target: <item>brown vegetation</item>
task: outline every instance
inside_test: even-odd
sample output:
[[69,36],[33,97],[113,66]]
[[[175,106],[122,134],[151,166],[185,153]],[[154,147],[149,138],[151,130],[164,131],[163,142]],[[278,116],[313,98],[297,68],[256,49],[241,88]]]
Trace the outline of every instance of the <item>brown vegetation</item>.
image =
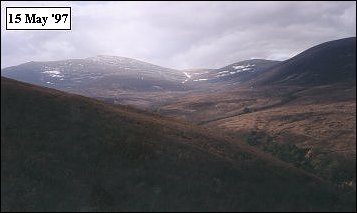
[[79,96],[42,88],[2,78],[1,85],[1,211],[101,211],[105,210],[116,211],[263,211],[323,211],[356,210],[354,192],[334,189],[332,185],[256,149],[238,141],[231,142],[227,136],[211,133],[207,129],[129,107],[115,106]]

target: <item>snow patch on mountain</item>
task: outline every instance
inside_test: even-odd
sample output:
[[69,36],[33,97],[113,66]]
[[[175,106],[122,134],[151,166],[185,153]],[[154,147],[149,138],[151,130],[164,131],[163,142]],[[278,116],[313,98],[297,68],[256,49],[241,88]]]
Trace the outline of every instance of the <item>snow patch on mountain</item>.
[[181,83],[185,83],[190,79],[191,79],[192,76],[186,72],[183,72],[186,77],[188,77]]
[[50,77],[57,78],[63,78],[64,76],[60,71],[56,70],[46,70],[48,71],[43,71],[43,73],[44,73],[50,76]]
[[230,72],[227,70],[223,70],[225,71],[221,71],[216,74],[222,74]]
[[191,78],[191,74],[190,76],[187,72],[183,72],[187,78]]
[[239,70],[242,70],[246,68],[250,68],[255,66],[255,64],[248,64],[246,65],[239,65],[233,66],[232,65],[233,69]]
[[254,71],[255,64],[248,64],[246,65],[234,65],[232,66],[233,70],[225,70],[218,72],[215,78],[225,77],[226,76],[233,75],[237,73],[249,71],[255,72]]
[[196,81],[207,81],[209,79],[196,79],[192,81],[198,82]]

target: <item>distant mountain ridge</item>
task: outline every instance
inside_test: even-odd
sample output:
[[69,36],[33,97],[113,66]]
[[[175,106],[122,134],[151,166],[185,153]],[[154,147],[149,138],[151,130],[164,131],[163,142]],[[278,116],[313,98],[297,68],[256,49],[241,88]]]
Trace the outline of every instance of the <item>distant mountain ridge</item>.
[[254,78],[259,75],[266,70],[280,63],[280,61],[267,60],[263,59],[252,59],[250,60],[246,60],[235,63],[229,65],[216,70],[216,72],[211,74],[214,74],[216,78],[212,78],[211,82],[227,81],[240,82],[244,82]]
[[289,85],[289,84],[310,86],[317,85],[322,85],[338,83],[344,83],[356,85],[356,37],[349,37],[351,38],[346,38],[323,43],[308,49],[290,59],[287,60],[270,69],[267,70],[261,75],[250,83],[257,85]]
[[107,88],[115,88],[135,90],[155,90],[159,89],[182,90],[181,83],[186,79],[185,75],[180,71],[162,67],[130,58],[114,56],[98,55],[100,56],[91,57],[83,59],[73,59],[57,61],[41,62],[30,62],[16,66],[6,68],[1,71],[2,76],[7,77],[25,82],[65,90],[76,88],[100,87]]
[[178,70],[167,68],[125,57],[102,55],[81,59],[74,59],[44,62],[30,62],[0,70],[2,76],[36,85],[49,87],[90,97],[95,97],[112,102],[129,103],[138,106],[152,106],[162,102],[175,100],[188,92],[205,92],[218,89],[229,90],[233,88],[265,86],[314,86],[340,83],[352,85],[356,85],[356,38],[352,37],[323,43],[309,49],[286,61],[277,61],[261,59],[254,59],[237,62],[218,69],[194,69]]

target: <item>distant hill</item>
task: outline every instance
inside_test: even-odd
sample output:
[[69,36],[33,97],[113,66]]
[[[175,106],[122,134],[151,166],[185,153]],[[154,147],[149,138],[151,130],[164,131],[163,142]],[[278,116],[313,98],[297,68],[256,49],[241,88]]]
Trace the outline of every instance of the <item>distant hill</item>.
[[326,42],[313,47],[303,52],[292,58],[285,61],[265,72],[256,79],[254,79],[250,82],[255,85],[294,85],[313,86],[340,83],[356,85],[356,37],[352,37]]
[[183,90],[181,83],[187,77],[180,71],[175,70],[158,66],[152,64],[129,58],[114,56],[99,55],[98,56],[82,59],[73,59],[57,61],[37,62],[30,62],[16,66],[6,68],[1,70],[2,76],[29,83],[58,89],[66,91],[94,90],[103,91],[119,90],[140,91]]
[[128,107],[110,105],[84,97],[2,78],[1,83],[1,211],[8,211],[356,211],[355,193],[348,193],[334,189],[330,185],[311,175],[237,141],[233,144],[227,137],[207,132],[207,130],[182,122]]
[[216,83],[224,85],[229,85],[235,83],[242,83],[252,79],[259,75],[264,71],[280,63],[279,61],[266,60],[262,59],[250,59],[252,60],[247,60],[234,63],[218,69],[210,69],[200,70],[193,72],[192,76],[189,80],[192,82],[203,83]]

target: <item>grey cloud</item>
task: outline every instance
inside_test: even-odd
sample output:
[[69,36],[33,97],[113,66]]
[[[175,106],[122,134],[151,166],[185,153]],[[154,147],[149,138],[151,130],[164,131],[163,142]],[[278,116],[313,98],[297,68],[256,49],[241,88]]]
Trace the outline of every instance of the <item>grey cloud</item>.
[[[200,67],[215,68],[239,61],[254,58],[260,58],[284,60],[314,45],[330,40],[356,35],[356,2],[334,2],[56,2],[51,5],[72,5],[73,22],[71,31],[11,31],[1,30],[2,67],[14,65],[33,60],[54,60],[72,58],[81,58],[101,54],[116,55],[130,57],[173,68],[191,68]],[[11,4],[23,4],[25,3],[1,3],[3,17],[4,7]],[[39,4],[43,5],[47,3],[39,2],[26,2],[26,6]]]

